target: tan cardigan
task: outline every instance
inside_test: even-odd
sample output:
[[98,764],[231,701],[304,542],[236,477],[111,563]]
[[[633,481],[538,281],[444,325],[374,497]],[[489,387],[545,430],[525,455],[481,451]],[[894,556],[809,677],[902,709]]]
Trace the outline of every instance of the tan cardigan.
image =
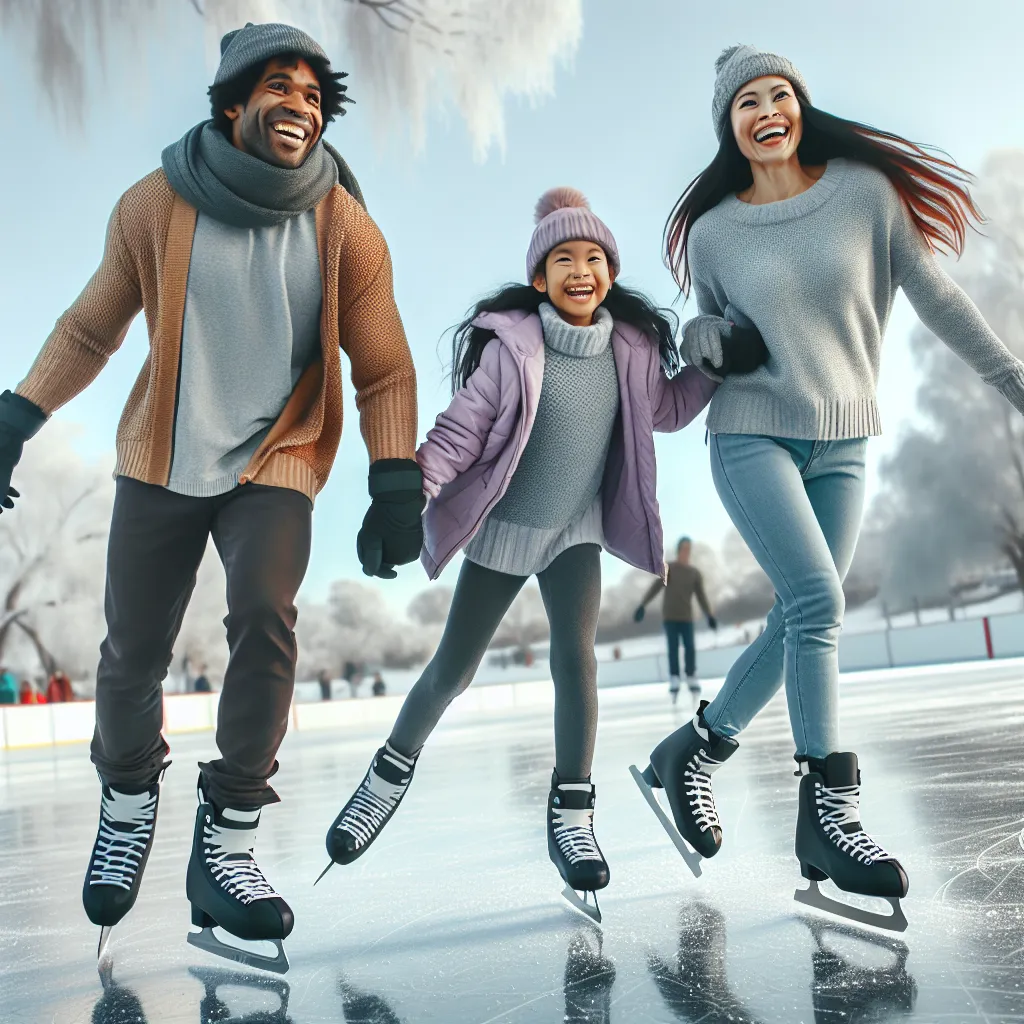
[[[173,191],[161,169],[140,180],[122,196],[110,219],[102,263],[72,306],[61,316],[17,392],[50,414],[88,387],[120,345],[140,308],[146,317],[151,349],[126,403],[117,431],[117,474],[166,487],[171,465],[184,307],[197,212]],[[321,356],[303,374],[275,424],[246,467],[239,481],[289,487],[313,497],[325,484],[340,442],[342,423],[341,347],[349,356],[361,429],[371,459],[414,458],[417,421],[415,373],[403,326],[394,301],[390,255],[380,231],[361,206],[338,185],[318,205],[315,212],[322,281]]]

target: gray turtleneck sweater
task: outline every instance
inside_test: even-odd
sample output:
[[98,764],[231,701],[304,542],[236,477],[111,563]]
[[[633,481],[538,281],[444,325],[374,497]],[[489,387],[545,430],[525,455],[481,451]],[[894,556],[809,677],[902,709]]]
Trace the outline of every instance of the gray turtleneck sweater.
[[865,437],[882,432],[876,397],[881,342],[897,289],[902,288],[924,325],[1018,408],[1024,410],[1024,365],[1000,342],[966,294],[949,278],[927,247],[893,185],[881,171],[860,163],[835,158],[812,188],[788,200],[751,206],[730,195],[695,222],[689,240],[690,265],[700,313],[722,316],[728,304],[759,328],[771,358],[753,373],[727,377],[711,400],[707,424],[711,432],[753,434],[822,440]]
[[592,326],[576,328],[563,320],[549,303],[539,307],[545,343],[544,371],[536,418],[522,455],[507,489],[464,552],[471,561],[500,572],[526,576],[541,572],[565,549],[583,543],[603,544],[601,488],[606,460],[619,405],[618,379],[610,340],[614,321],[606,309],[599,307]]

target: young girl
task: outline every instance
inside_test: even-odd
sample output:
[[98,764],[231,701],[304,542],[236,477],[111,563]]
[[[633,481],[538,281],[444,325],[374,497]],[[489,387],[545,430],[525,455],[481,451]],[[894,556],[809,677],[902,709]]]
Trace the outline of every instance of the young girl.
[[[548,852],[567,884],[565,897],[592,916],[599,916],[575,897],[575,890],[591,893],[608,885],[609,871],[593,833],[595,790],[590,778],[597,719],[595,639],[601,593],[600,548],[650,573],[664,576],[663,541],[657,500],[653,431],[679,431],[705,407],[716,385],[699,370],[688,367],[669,381],[661,367],[677,368],[672,322],[644,297],[617,284],[620,257],[612,234],[577,191],[563,188],[550,191],[540,199],[526,265],[528,286],[513,285],[484,300],[454,334],[453,399],[416,454],[430,500],[426,511],[423,563],[433,580],[459,550],[466,550],[448,620],[437,652],[408,696],[388,740],[377,753],[363,782],[330,827],[326,844],[333,863],[351,863],[367,849],[394,812],[408,788],[419,752],[449,703],[469,685],[502,618],[529,577],[536,574],[551,628],[550,663],[555,689],[555,762],[548,809]],[[755,334],[731,339],[733,356],[763,358],[763,344]]]
[[[838,641],[844,610],[842,583],[852,560],[862,513],[867,437],[881,433],[876,394],[880,346],[896,291],[901,286],[925,324],[1019,410],[1024,410],[1024,367],[995,336],[976,308],[938,265],[932,251],[939,245],[960,253],[968,224],[977,214],[960,168],[893,134],[834,117],[812,107],[805,81],[790,60],[743,45],[726,51],[718,60],[712,119],[721,144],[714,162],[689,185],[673,212],[666,231],[666,258],[684,290],[692,280],[700,315],[686,325],[683,349],[687,362],[718,364],[723,313],[729,306],[760,329],[771,357],[747,377],[727,379],[714,395],[708,418],[714,483],[731,518],[774,586],[777,598],[763,633],[735,663],[717,697],[654,750],[644,780],[665,788],[679,832],[701,856],[711,857],[721,846],[722,832],[709,777],[737,748],[736,737],[785,682],[801,777],[795,851],[810,885],[797,899],[880,927],[906,927],[898,901],[909,890],[906,870],[862,829],[859,810],[860,780],[857,757],[840,746],[838,731]],[[889,898],[893,917],[866,915],[822,897],[816,884],[827,877],[845,891]]]

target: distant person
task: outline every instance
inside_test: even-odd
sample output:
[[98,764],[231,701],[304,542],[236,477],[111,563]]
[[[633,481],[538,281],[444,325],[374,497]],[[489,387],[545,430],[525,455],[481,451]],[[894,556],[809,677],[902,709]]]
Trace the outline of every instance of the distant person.
[[46,697],[48,703],[73,702],[76,698],[69,679],[62,671],[56,671],[50,678],[47,686]]
[[380,672],[375,672],[372,687],[372,693],[374,697],[380,697],[386,695],[386,685]]
[[19,699],[21,704],[34,704],[45,703],[45,698],[42,698],[30,680],[25,679],[20,683]]
[[349,688],[350,698],[355,699],[358,695],[358,691],[361,681],[361,676],[359,666],[353,661],[345,661],[343,668],[343,677]]
[[193,680],[193,692],[198,693],[208,693],[212,692],[212,686],[206,674],[206,666],[201,666],[199,675]]
[[695,703],[700,699],[701,687],[696,675],[696,652],[694,639],[693,598],[697,599],[711,629],[717,630],[717,621],[712,612],[705,593],[702,574],[691,562],[692,542],[689,537],[682,537],[678,543],[676,560],[668,564],[667,586],[660,579],[653,582],[634,614],[635,622],[643,621],[646,606],[660,591],[664,592],[662,616],[667,640],[671,695],[673,704],[677,701],[680,685],[678,648],[681,640],[684,648],[684,666],[688,689]]
[[0,669],[0,704],[17,704],[19,701],[19,693],[17,681],[13,675],[5,669]]
[[329,673],[325,670],[321,670],[318,676],[318,684],[320,688],[321,696],[321,700],[327,701],[332,699],[332,681]]

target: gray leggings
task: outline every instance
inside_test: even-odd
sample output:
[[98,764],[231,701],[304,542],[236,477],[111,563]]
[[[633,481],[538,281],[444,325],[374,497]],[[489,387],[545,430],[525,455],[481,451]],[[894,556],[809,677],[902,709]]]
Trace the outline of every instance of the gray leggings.
[[[583,779],[590,775],[597,724],[596,658],[594,648],[601,596],[600,547],[595,544],[581,544],[563,551],[537,578],[550,626],[550,666],[555,692],[555,768],[562,779]],[[436,653],[406,698],[390,737],[392,747],[411,757],[420,750],[450,702],[469,686],[500,623],[528,578],[494,571],[467,560],[463,562],[444,632]]]

